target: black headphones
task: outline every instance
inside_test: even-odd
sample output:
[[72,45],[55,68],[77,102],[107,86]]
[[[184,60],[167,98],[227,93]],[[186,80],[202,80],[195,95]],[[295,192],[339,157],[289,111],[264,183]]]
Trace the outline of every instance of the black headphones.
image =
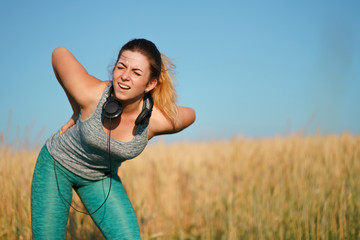
[[[121,103],[115,98],[116,97],[108,96],[102,108],[102,113],[104,117],[110,119],[114,119],[120,116],[122,112],[122,107]],[[148,120],[151,116],[151,115],[153,108],[153,99],[150,93],[151,92],[149,92],[145,94],[144,99],[143,108],[141,112],[138,116],[135,122],[135,126],[136,125],[144,124],[146,120]],[[147,103],[147,99],[149,99],[149,104]],[[112,86],[110,92],[114,89],[113,88]]]

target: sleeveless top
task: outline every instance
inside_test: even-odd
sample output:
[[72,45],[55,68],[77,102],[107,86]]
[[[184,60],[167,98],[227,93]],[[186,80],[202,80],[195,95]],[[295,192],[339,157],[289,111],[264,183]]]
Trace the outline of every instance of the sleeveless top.
[[[135,135],[131,141],[127,142],[123,142],[110,138],[110,152],[111,156],[109,160],[108,145],[109,136],[104,131],[102,122],[104,117],[102,115],[102,107],[110,93],[111,82],[106,88],[99,101],[95,110],[89,118],[85,120],[81,120],[81,112],[79,115],[75,125],[68,129],[65,133],[61,134],[58,132],[52,135],[45,143],[51,156],[64,167],[75,174],[88,180],[100,180],[105,178],[110,172],[116,173],[121,163],[137,156],[144,150],[148,142],[148,129],[149,119],[143,124],[137,126]],[[144,104],[148,104],[149,99],[144,99]]]

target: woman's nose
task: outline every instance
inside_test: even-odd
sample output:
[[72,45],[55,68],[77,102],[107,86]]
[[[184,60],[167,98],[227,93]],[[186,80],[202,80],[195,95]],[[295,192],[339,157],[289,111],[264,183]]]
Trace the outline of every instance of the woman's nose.
[[130,78],[130,74],[128,70],[127,70],[123,72],[121,76],[121,79],[124,80],[129,80]]

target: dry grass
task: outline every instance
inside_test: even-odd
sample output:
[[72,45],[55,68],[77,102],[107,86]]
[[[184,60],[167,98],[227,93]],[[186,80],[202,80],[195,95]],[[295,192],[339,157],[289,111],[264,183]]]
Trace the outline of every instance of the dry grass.
[[[360,137],[346,134],[339,136],[292,136],[258,140],[237,138],[227,141],[201,142],[188,142],[171,144],[157,143],[149,146],[141,156],[123,164],[120,169],[120,175],[137,214],[143,239],[360,239]],[[13,150],[10,146],[0,146],[0,239],[31,239],[30,202],[30,188],[32,174],[38,151]],[[67,239],[102,239],[101,235],[88,216],[71,211],[68,230]]]

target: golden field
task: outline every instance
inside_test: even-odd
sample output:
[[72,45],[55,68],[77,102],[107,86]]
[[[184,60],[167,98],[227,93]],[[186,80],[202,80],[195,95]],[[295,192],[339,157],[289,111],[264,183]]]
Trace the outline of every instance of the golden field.
[[[151,144],[138,158],[124,163],[119,172],[135,210],[140,224],[142,239],[306,239],[360,239],[360,137],[344,133],[343,135],[309,136],[296,135],[263,139],[234,138],[228,141],[182,142],[169,144],[158,142]],[[13,146],[2,142],[0,146],[0,239],[31,239],[30,196],[31,178],[37,156],[38,150],[14,150]],[[71,210],[68,226],[67,239],[104,239],[89,217]]]

